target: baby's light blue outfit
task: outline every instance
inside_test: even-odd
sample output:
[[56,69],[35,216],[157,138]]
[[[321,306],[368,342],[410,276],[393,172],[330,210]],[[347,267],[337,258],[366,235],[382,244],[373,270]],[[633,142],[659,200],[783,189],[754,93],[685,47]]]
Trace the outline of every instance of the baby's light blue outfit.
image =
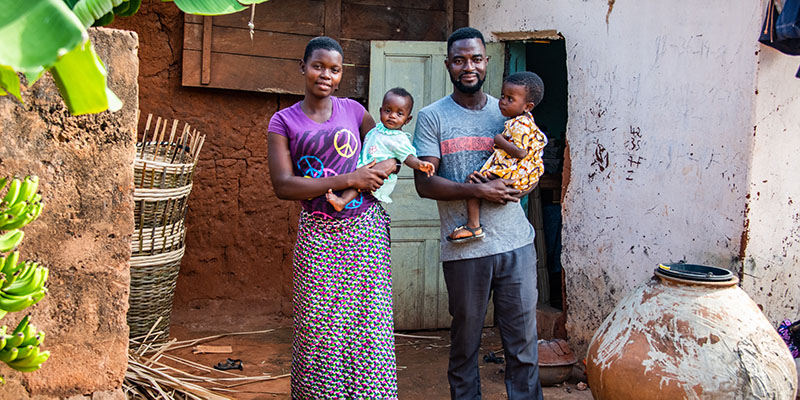
[[[369,163],[373,160],[380,162],[392,158],[402,161],[403,163],[410,154],[416,156],[416,151],[411,143],[409,135],[405,132],[399,129],[395,130],[386,128],[380,121],[376,127],[369,131],[366,136],[363,143],[358,165],[360,167]],[[372,194],[377,200],[388,203],[392,202],[390,195],[394,189],[398,179],[396,174],[391,174],[384,182],[382,186]]]

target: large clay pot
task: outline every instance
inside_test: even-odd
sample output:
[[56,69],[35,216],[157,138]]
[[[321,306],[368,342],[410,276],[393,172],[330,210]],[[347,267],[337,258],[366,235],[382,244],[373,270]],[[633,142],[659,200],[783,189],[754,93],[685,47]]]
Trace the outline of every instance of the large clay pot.
[[623,400],[628,399],[794,399],[797,386],[797,370],[788,348],[755,303],[737,285],[739,280],[725,269],[685,264],[671,264],[657,268],[653,279],[636,289],[621,301],[596,332],[589,346],[587,358],[587,372],[590,388],[595,399]]

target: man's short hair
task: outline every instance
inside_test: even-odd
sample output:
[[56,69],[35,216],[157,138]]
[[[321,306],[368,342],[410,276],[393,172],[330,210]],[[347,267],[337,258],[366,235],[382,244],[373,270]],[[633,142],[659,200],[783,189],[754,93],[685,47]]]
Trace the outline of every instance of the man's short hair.
[[309,41],[305,49],[303,60],[306,63],[316,49],[320,49],[339,52],[338,53],[343,56],[343,51],[341,46],[336,40],[326,36],[321,36],[313,38]]
[[398,96],[408,98],[410,101],[410,107],[409,112],[413,111],[414,100],[413,96],[405,89],[401,87],[396,87],[387,91],[387,94],[391,93]]
[[525,87],[526,91],[526,100],[534,103],[535,107],[539,105],[543,98],[544,90],[544,85],[542,79],[536,74],[532,72],[525,71],[512,74],[504,78],[504,82]]
[[475,28],[469,27],[462,27],[453,32],[448,38],[447,43],[447,52],[449,56],[450,51],[454,42],[461,40],[475,38],[480,39],[481,43],[485,46],[485,41],[483,36],[481,32]]

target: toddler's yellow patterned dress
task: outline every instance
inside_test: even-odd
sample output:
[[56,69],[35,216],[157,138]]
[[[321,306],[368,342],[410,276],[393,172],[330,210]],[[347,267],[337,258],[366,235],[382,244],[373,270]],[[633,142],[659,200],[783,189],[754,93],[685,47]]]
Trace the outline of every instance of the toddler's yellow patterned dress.
[[516,146],[527,151],[527,155],[521,159],[511,157],[503,149],[495,148],[494,152],[479,171],[486,176],[495,175],[501,178],[514,181],[512,186],[521,191],[526,191],[536,184],[544,171],[542,156],[543,150],[547,143],[547,137],[536,125],[533,118],[528,112],[505,122],[505,128],[502,134],[510,142]]

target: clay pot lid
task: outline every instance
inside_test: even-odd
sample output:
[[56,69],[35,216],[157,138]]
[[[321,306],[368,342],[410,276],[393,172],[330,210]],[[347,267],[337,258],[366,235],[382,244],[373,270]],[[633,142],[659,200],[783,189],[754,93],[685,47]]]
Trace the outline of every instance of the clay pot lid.
[[729,282],[733,280],[734,276],[731,271],[723,268],[711,266],[680,263],[673,263],[669,264],[659,264],[655,271],[656,275],[662,275],[673,278],[695,282]]
[[538,346],[539,366],[560,366],[571,365],[577,362],[577,358],[571,350],[565,340],[561,339],[554,339],[550,340],[538,340]]

